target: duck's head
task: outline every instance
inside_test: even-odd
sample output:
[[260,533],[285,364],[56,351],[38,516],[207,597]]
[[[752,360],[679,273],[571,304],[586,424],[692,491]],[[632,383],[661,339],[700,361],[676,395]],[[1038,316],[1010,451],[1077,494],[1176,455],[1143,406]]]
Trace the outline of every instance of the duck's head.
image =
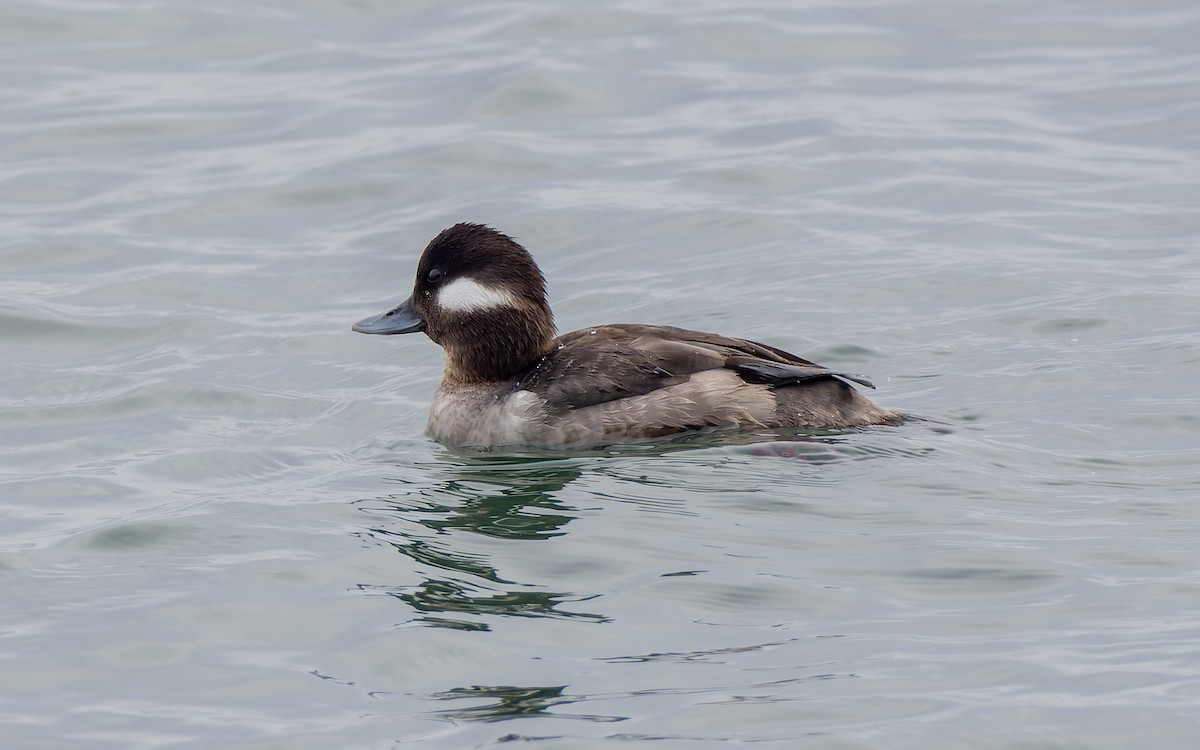
[[510,237],[483,224],[459,223],[439,233],[425,249],[419,261],[412,296],[393,309],[353,324],[354,332],[391,335],[422,331],[447,351],[447,377],[478,383],[503,379],[525,369],[551,349],[555,325],[545,296],[545,278],[528,252]]

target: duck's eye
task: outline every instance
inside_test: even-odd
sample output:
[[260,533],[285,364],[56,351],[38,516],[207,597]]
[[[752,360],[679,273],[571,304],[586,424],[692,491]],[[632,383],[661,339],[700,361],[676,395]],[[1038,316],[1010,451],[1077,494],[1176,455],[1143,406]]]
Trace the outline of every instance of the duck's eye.
[[441,269],[433,268],[427,272],[426,281],[431,284],[435,284],[439,282],[444,275]]

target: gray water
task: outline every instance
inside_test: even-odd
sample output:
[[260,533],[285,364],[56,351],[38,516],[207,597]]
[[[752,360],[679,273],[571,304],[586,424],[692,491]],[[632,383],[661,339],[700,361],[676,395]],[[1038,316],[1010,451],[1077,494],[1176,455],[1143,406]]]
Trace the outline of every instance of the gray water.
[[[0,740],[3,748],[451,748],[519,746],[534,748],[1191,748],[1200,745],[1200,10],[1194,2],[879,0],[824,2],[453,3],[7,0],[0,8]],[[561,331],[604,322],[658,322],[749,337],[874,377],[878,402],[939,421],[756,448],[722,436],[559,456],[460,453],[422,435],[442,356],[424,337],[360,337],[348,325],[406,297],[418,252],[439,229],[460,220],[488,222],[521,239],[545,268]]]

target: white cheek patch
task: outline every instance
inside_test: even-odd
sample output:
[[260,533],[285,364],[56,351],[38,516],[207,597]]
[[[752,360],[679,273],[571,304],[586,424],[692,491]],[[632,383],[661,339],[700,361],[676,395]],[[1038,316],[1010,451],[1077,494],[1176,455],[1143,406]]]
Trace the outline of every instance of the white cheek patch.
[[504,288],[484,285],[467,276],[455,280],[438,290],[437,295],[437,303],[443,310],[455,312],[478,312],[496,308],[517,307],[517,301],[512,292]]

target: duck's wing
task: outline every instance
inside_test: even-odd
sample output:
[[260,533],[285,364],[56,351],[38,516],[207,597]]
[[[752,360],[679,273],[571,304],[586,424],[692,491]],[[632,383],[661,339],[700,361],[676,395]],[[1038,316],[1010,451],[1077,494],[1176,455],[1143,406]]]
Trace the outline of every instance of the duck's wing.
[[823,367],[779,349],[750,341],[672,327],[629,324],[614,324],[579,330],[559,337],[555,351],[545,357],[522,379],[516,388],[533,388],[546,397],[548,403],[566,409],[579,408],[644,394],[662,388],[683,383],[698,373],[713,370],[731,370],[748,383],[787,385],[835,376],[874,388],[863,376]]

